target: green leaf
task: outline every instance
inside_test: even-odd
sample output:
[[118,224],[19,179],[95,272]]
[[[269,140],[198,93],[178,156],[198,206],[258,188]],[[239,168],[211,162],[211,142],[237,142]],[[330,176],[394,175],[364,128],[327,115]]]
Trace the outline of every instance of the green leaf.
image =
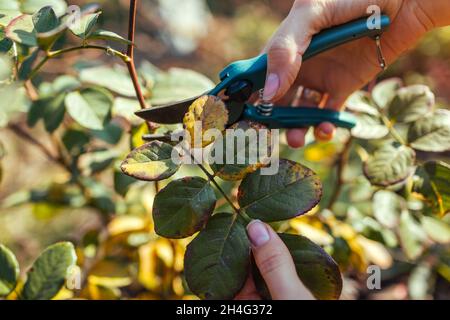
[[281,160],[278,173],[274,175],[261,175],[261,169],[255,172],[250,174],[244,179],[239,187],[238,196],[238,202],[241,207],[250,217],[268,222],[286,220],[305,213],[309,211],[319,203],[322,193],[322,185],[317,175],[311,170],[297,163],[287,160]]
[[376,139],[381,139],[387,136],[389,132],[389,130],[385,125],[381,123],[380,119],[375,117],[368,114],[356,114],[357,121],[357,125],[351,131],[352,136],[361,139],[371,140]]
[[367,178],[373,185],[385,187],[399,183],[411,176],[414,171],[415,153],[411,148],[395,143],[385,143],[382,147],[375,151],[374,155],[369,158],[364,164],[364,173]]
[[388,107],[387,112],[390,119],[396,122],[408,123],[413,122],[430,113],[435,104],[435,97],[431,90],[427,86],[421,85],[415,85],[400,89],[392,100]]
[[75,35],[80,38],[84,40],[87,39],[92,32],[96,24],[97,24],[98,18],[100,16],[101,12],[97,12],[97,13],[88,14],[81,17],[79,23],[77,23],[71,26],[69,26],[70,31]]
[[0,9],[1,11],[8,10],[19,10],[19,4],[17,0],[0,0]]
[[413,187],[414,191],[423,195],[431,204],[437,213],[443,216],[450,211],[450,165],[443,162],[436,162],[429,162],[418,168],[416,173],[417,177]]
[[23,81],[27,80],[29,77],[33,69],[33,66],[39,54],[39,50],[35,50],[32,54],[27,57],[22,63],[19,70],[19,79]]
[[421,263],[413,269],[408,280],[408,289],[410,298],[414,300],[422,300],[429,299],[431,296],[434,283],[434,274],[429,265],[425,263]]
[[152,94],[150,102],[155,105],[160,105],[193,97],[193,96],[200,95],[211,90],[215,86],[213,82],[203,75],[194,71],[190,70],[176,68],[172,68],[167,72],[158,74],[155,80],[155,84],[152,90]]
[[61,124],[64,118],[65,112],[65,94],[60,94],[54,97],[42,99],[35,101],[31,107],[28,116],[28,123],[31,127],[35,125],[39,119],[43,118],[46,130],[51,133],[55,131]]
[[397,226],[400,218],[402,207],[406,205],[404,203],[404,199],[399,196],[393,192],[385,190],[380,190],[374,194],[373,198],[372,207],[374,215],[378,222],[384,226],[388,228],[393,228]]
[[63,134],[62,141],[67,151],[73,156],[77,156],[85,152],[85,147],[90,141],[90,136],[82,130],[69,129]]
[[52,7],[51,6],[48,6],[41,8],[38,12],[33,15],[33,22],[37,33],[45,33],[50,31],[58,27],[59,25],[59,20],[56,15]]
[[67,93],[78,89],[81,87],[81,83],[75,78],[67,75],[57,77],[54,81],[50,82],[52,83],[47,82],[43,82],[39,87],[39,93],[40,97],[46,98],[54,96],[60,93]]
[[16,18],[22,14],[21,12],[15,9],[2,9],[0,8],[1,13],[0,14],[0,27],[4,28],[4,27],[8,26],[11,21]]
[[121,166],[122,171],[126,174],[140,180],[151,181],[157,181],[166,179],[173,175],[179,169],[180,165],[173,162],[172,157],[173,147],[169,144],[158,141],[152,141],[132,151],[123,162]]
[[103,30],[100,29],[93,32],[89,35],[88,39],[96,40],[100,39],[101,40],[108,40],[118,42],[125,44],[133,44],[127,39],[126,39],[119,35],[111,31]]
[[[13,42],[9,39],[8,38],[4,38],[2,29],[0,29],[0,53],[10,53],[13,46]],[[14,55],[15,55],[13,52],[11,53]]]
[[432,240],[439,243],[444,244],[450,244],[450,227],[445,221],[441,220],[431,217],[427,216],[423,216],[421,220],[422,226],[425,231]]
[[6,126],[9,121],[17,114],[19,114],[28,110],[30,102],[23,87],[16,84],[6,85],[0,86],[0,127]]
[[15,256],[8,248],[1,244],[0,245],[0,297],[9,295],[13,291],[16,286],[20,271],[18,262]]
[[122,117],[127,120],[131,123],[135,125],[141,124],[142,120],[134,114],[139,110],[140,110],[140,106],[139,102],[135,99],[129,99],[118,97],[114,100],[113,111],[113,116],[118,116]]
[[401,244],[408,259],[413,260],[417,259],[422,253],[424,249],[424,244],[427,238],[427,236],[425,232],[421,226],[413,217],[409,211],[404,210],[401,215],[399,229],[399,235]]
[[26,46],[32,47],[37,46],[36,32],[33,21],[33,16],[25,14],[17,17],[13,19],[5,29],[5,33],[7,37],[15,42],[19,43]]
[[444,152],[450,150],[450,111],[448,110],[439,109],[434,114],[420,119],[413,123],[409,129],[408,134],[408,142],[416,150],[432,152]]
[[176,239],[183,238],[190,236],[202,229],[205,225],[213,212],[216,204],[216,196],[209,182],[201,178],[195,177],[187,177],[182,179],[171,182],[155,196],[153,208],[153,217],[156,233],[167,238],[172,238]]
[[0,55],[0,82],[7,80],[11,77],[13,69],[13,64],[11,59],[7,55],[1,54]]
[[81,181],[89,196],[89,205],[99,210],[105,214],[114,214],[116,211],[116,207],[111,190],[102,183],[96,180],[89,177],[82,177]]
[[67,111],[74,120],[84,127],[93,130],[102,130],[107,122],[108,123],[111,117],[111,110],[113,102],[113,98],[109,92],[103,89],[97,88],[89,88],[81,91],[68,94],[65,100]]
[[[246,121],[241,121],[231,127],[235,135],[234,139],[230,140],[228,138],[216,140],[211,150],[210,156],[212,161],[210,167],[214,171],[215,175],[224,180],[233,181],[238,181],[243,179],[248,174],[254,172],[259,168],[263,167],[262,163],[270,157],[271,141],[270,133],[265,126]],[[261,129],[266,129],[268,133],[265,150],[261,149],[267,153],[267,155],[258,155],[259,145],[259,137],[256,133]],[[227,159],[228,154],[234,155],[232,162]],[[252,155],[255,159],[250,159]]]
[[383,109],[387,107],[391,102],[395,96],[397,92],[403,85],[402,80],[397,78],[393,78],[382,81],[375,86],[372,92],[372,98],[378,107]]
[[93,152],[86,153],[81,156],[80,161],[80,167],[82,167],[86,175],[90,175],[98,173],[103,171],[107,169],[119,156],[118,152],[113,149],[107,149],[105,150],[101,149]]
[[66,13],[67,5],[65,1],[63,0],[21,0],[21,4],[20,8],[22,12],[32,14],[36,12],[40,9],[46,6],[51,6],[54,10],[57,16],[60,16]]
[[379,113],[377,109],[374,105],[371,99],[370,94],[364,91],[357,91],[350,96],[345,103],[346,108],[352,111],[369,115],[375,116],[379,116]]
[[27,275],[27,280],[21,293],[20,294],[20,299],[25,300],[47,300],[53,298],[60,290],[64,285],[68,272],[76,263],[77,258],[73,245],[68,242],[62,242],[53,245],[44,250],[34,263]]
[[241,290],[247,278],[250,259],[250,245],[245,228],[232,214],[222,213],[218,213],[211,218],[206,227],[188,246],[185,255],[185,274],[187,283],[191,291],[203,299],[221,300],[231,299]]
[[134,178],[124,174],[119,168],[118,168],[114,170],[114,190],[119,194],[122,196],[126,195],[131,185],[132,185],[137,182]]
[[136,94],[133,84],[128,74],[125,69],[118,66],[115,66],[114,68],[102,66],[98,67],[83,69],[80,73],[80,81],[104,87],[110,90],[123,96],[135,98]]
[[91,132],[94,137],[103,141],[109,144],[110,144],[114,145],[118,143],[122,137],[123,131],[121,127],[117,124],[113,123],[110,123],[105,126],[103,130],[92,130]]
[[[307,238],[302,236],[287,234],[278,234],[289,250],[293,258],[297,273],[302,282],[311,292],[317,299],[324,300],[335,300],[339,298],[342,290],[342,280],[338,265],[322,248]],[[270,295],[258,270],[254,266],[253,271],[254,280],[259,292],[266,298],[270,298]]]

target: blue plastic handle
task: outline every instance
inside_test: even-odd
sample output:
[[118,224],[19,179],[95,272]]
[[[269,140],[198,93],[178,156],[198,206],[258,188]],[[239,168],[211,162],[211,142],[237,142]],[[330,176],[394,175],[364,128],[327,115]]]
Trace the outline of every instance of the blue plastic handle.
[[[367,18],[360,19],[355,21],[325,30],[314,36],[309,47],[303,56],[303,60],[309,59],[323,52],[349,42],[355,40],[365,37],[375,37],[383,33],[390,24],[390,18],[384,14],[381,18],[381,29],[372,29],[368,26],[368,22]],[[208,94],[217,95],[223,90],[227,88],[233,83],[237,81],[244,80],[250,81],[253,85],[253,93],[263,88],[265,84],[267,69],[267,55],[265,54],[251,59],[238,61],[233,63],[228,66],[220,73],[221,83]]]
[[306,107],[277,107],[273,109],[270,115],[262,115],[255,106],[247,105],[242,116],[242,119],[258,122],[266,126],[271,129],[282,129],[297,128],[315,126],[325,122],[329,122],[333,124],[337,127],[351,129],[355,127],[357,120],[353,114],[346,112],[340,112],[332,110]]

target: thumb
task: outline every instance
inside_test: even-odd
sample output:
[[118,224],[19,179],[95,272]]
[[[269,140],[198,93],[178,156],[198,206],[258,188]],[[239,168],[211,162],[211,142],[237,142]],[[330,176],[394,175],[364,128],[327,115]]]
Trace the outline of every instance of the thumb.
[[268,63],[267,75],[263,98],[266,101],[276,101],[286,94],[296,79],[302,63],[302,57],[297,44],[294,38],[290,36],[285,36],[280,29],[280,33],[275,36],[267,49]]
[[258,220],[254,220],[248,224],[247,229],[250,240],[252,244],[252,251],[258,268],[267,285],[273,299],[278,300],[309,300],[314,298],[298,277],[292,257],[288,249],[280,238],[269,226]]

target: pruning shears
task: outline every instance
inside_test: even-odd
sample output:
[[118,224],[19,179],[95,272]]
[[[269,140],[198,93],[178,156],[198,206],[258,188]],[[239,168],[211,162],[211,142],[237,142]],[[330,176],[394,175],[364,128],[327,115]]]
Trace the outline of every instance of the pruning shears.
[[[317,108],[305,107],[274,106],[266,103],[255,105],[247,103],[251,96],[264,88],[267,70],[267,55],[263,54],[252,59],[237,61],[226,67],[220,74],[220,83],[213,89],[205,94],[217,96],[227,96],[225,103],[229,113],[228,127],[241,120],[249,120],[263,124],[272,129],[295,128],[315,126],[323,122],[330,122],[339,127],[350,129],[356,126],[356,118],[350,113]],[[390,26],[390,17],[382,15],[380,21],[380,28],[372,29],[368,26],[366,18],[353,21],[333,28],[327,29],[314,36],[309,47],[303,56],[304,61],[333,48],[352,41],[366,37],[371,37],[377,40],[379,58],[382,57],[379,41],[381,34]],[[172,124],[181,123],[190,106],[198,97],[197,97],[166,105],[153,107],[136,112],[138,116],[148,121],[163,124]],[[383,62],[381,58],[380,63],[383,68]]]

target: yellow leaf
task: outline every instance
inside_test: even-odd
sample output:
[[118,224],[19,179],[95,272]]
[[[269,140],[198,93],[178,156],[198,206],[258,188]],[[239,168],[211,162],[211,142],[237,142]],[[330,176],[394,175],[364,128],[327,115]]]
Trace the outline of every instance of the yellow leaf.
[[155,290],[161,285],[162,281],[161,277],[157,275],[156,271],[157,267],[157,261],[155,253],[156,245],[153,241],[147,244],[140,247],[138,252],[139,256],[139,264],[138,279],[141,284],[146,288],[150,290]]
[[148,221],[142,217],[130,216],[120,216],[115,218],[109,223],[108,227],[108,231],[111,236],[115,236],[124,233],[140,231],[144,231],[148,225]]
[[145,135],[149,133],[148,127],[146,123],[144,123],[139,126],[132,129],[131,136],[131,145],[132,149],[134,149],[140,147],[146,143],[147,142],[141,138]]
[[323,143],[317,142],[306,146],[304,150],[304,156],[305,160],[312,162],[319,162],[330,163],[334,162],[334,160],[338,152],[338,149],[335,143],[331,142]]
[[167,268],[168,267],[172,267],[174,262],[174,259],[173,248],[169,240],[160,238],[162,239],[157,240],[156,243],[156,253],[159,258],[163,261]]
[[364,254],[367,260],[383,269],[387,269],[391,267],[393,262],[393,258],[388,251],[382,244],[372,240],[366,238],[362,236],[357,236],[356,240],[362,248]]
[[314,226],[305,221],[301,219],[294,219],[290,221],[291,227],[300,235],[302,235],[308,238],[314,242],[320,245],[331,245],[334,240],[332,236],[325,231],[320,227]]
[[98,286],[110,288],[117,288],[124,287],[130,285],[132,281],[128,271],[128,265],[124,263],[120,263],[114,260],[102,260],[95,265],[91,271],[88,277],[88,282],[93,285]]
[[215,141],[213,137],[208,138],[203,136],[208,129],[216,129],[222,132],[225,130],[228,119],[228,111],[224,103],[220,98],[213,96],[202,96],[193,103],[186,114],[183,121],[185,128],[189,133],[191,138],[191,146],[195,148],[204,147]]

